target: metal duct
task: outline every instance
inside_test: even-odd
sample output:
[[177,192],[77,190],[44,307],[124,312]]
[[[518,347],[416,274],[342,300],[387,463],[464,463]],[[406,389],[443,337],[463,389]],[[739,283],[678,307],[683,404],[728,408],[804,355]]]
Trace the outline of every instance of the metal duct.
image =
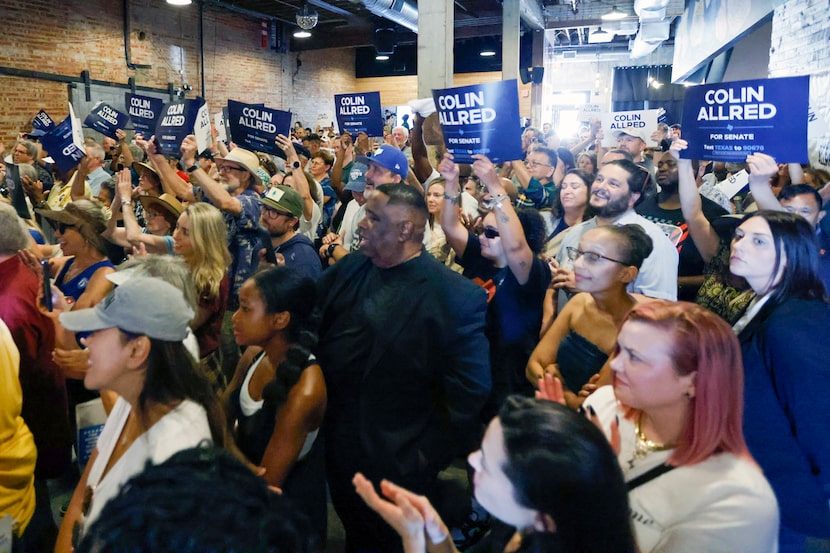
[[362,0],[363,5],[372,13],[378,16],[385,18],[406,28],[417,34],[418,30],[418,12],[416,7],[403,0]]

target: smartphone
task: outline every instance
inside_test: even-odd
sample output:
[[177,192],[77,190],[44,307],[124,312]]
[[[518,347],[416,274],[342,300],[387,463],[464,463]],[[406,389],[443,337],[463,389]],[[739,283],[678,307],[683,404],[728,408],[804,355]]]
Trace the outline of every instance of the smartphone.
[[42,305],[46,310],[51,312],[53,309],[51,283],[51,269],[48,260],[45,259],[40,261],[43,273],[43,282]]

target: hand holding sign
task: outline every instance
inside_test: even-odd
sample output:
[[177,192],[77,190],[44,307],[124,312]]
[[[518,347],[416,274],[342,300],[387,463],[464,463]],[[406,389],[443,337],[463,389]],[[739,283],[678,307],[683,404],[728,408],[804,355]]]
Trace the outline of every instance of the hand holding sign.
[[685,140],[676,138],[672,140],[670,149],[669,151],[671,155],[675,160],[680,161],[681,159],[680,155],[680,151],[684,150],[688,148],[688,142]]
[[479,178],[481,182],[487,186],[489,192],[493,192],[492,188],[494,187],[502,189],[501,183],[495,166],[489,158],[480,154],[472,155],[474,161],[472,165],[473,171]]
[[766,154],[758,153],[747,156],[746,161],[749,171],[749,179],[750,185],[760,185],[769,184],[770,180],[778,171],[778,165],[774,158]]
[[293,144],[289,138],[282,134],[278,134],[275,140],[275,144],[283,150],[286,155],[286,160],[289,165],[295,161],[299,161],[299,157]]
[[182,153],[181,162],[187,167],[194,165],[198,147],[195,135],[189,134],[183,140],[180,149]]

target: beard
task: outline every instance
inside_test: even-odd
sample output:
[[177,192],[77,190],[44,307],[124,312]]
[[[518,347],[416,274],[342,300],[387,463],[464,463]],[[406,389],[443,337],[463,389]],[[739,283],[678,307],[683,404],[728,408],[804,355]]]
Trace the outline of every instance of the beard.
[[591,205],[597,216],[607,219],[617,217],[628,211],[631,195],[630,193],[615,199],[609,199],[605,205],[601,207],[597,207],[592,204]]

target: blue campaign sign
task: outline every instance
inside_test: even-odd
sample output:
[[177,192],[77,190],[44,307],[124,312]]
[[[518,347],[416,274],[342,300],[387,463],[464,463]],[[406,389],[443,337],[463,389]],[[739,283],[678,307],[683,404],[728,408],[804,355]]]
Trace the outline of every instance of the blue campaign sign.
[[157,122],[164,108],[164,102],[162,99],[134,94],[129,92],[125,94],[125,104],[127,108],[128,114],[132,120],[134,129],[136,133],[142,133],[147,139],[155,130]]
[[334,96],[335,102],[337,123],[341,132],[349,132],[354,135],[361,131],[370,136],[378,137],[383,136],[383,120],[380,96],[380,92],[367,92],[365,93],[339,94]]
[[437,108],[447,150],[454,156],[456,163],[472,163],[474,154],[482,154],[498,163],[522,158],[518,92],[517,80],[513,79],[476,85],[440,90],[433,90],[434,101]]
[[77,165],[82,158],[86,155],[83,146],[83,142],[78,140],[79,136],[82,140],[82,136],[79,128],[73,128],[73,123],[77,126],[77,121],[70,115],[60,123],[54,127],[41,138],[41,143],[44,149],[54,161],[60,170],[65,173]]
[[33,130],[47,132],[56,125],[54,121],[42,108],[35,116],[32,122]]
[[107,103],[102,102],[98,102],[93,107],[89,114],[84,121],[84,125],[97,131],[107,136],[117,140],[116,129],[125,129],[129,119],[127,115],[119,111]]
[[165,155],[179,156],[181,143],[187,135],[194,134],[194,130],[198,120],[199,110],[206,102],[201,98],[178,101],[170,104],[165,104],[156,125],[155,132],[157,150]]
[[758,152],[768,154],[783,163],[808,163],[807,135],[809,92],[809,76],[731,82],[697,86],[687,88],[682,121],[683,137],[689,141],[689,148],[681,152],[683,158],[721,161],[744,161],[747,155]]
[[251,150],[274,154],[282,153],[281,149],[275,144],[277,134],[290,135],[291,112],[267,108],[262,104],[249,104],[228,100],[228,120],[233,141],[239,146]]

